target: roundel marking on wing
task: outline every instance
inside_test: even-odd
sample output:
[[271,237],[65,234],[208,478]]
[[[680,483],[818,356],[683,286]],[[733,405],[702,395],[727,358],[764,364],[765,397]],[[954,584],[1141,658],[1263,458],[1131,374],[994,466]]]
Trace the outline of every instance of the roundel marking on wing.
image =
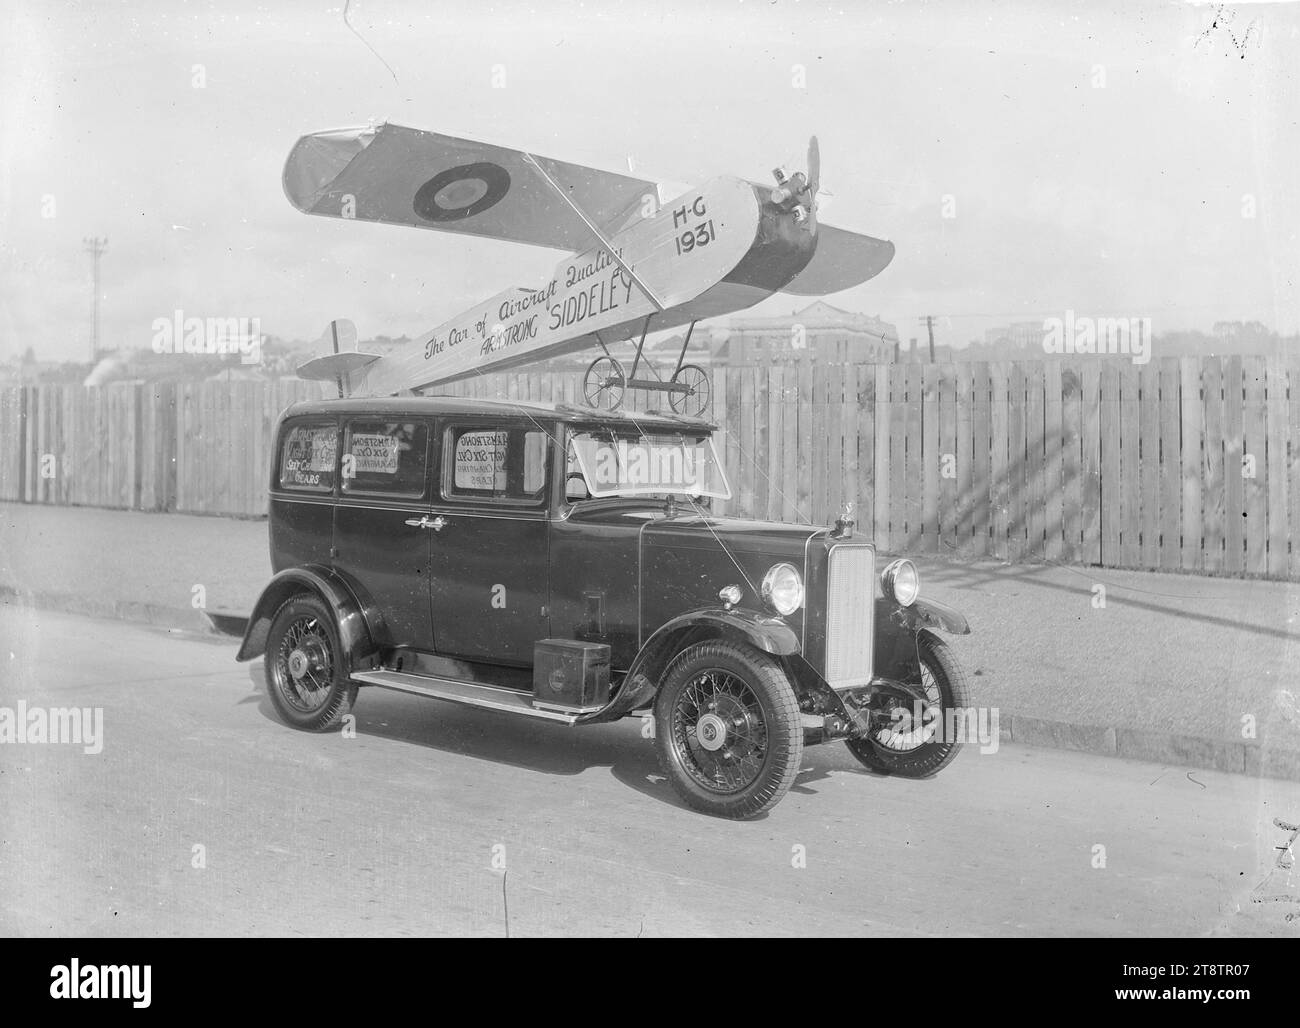
[[481,213],[498,203],[509,191],[510,176],[506,169],[490,162],[478,162],[445,170],[423,184],[416,192],[413,205],[415,214],[425,221],[442,222],[463,220]]

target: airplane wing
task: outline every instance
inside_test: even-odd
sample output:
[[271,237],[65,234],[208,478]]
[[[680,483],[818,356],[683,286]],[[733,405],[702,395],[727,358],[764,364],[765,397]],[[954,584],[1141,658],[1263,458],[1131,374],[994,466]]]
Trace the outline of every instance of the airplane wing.
[[[386,123],[372,127],[327,131],[304,136],[293,147],[283,171],[283,186],[291,203],[304,213],[463,233],[568,250],[585,249],[591,242],[591,231],[569,206],[560,200],[522,151]],[[596,225],[615,226],[648,195],[658,197],[654,182],[542,157],[536,159]]]
[[896,249],[892,242],[837,228],[820,222],[817,227],[817,246],[811,261],[796,277],[782,288],[781,292],[805,296],[821,296],[847,289],[875,277],[891,262]]

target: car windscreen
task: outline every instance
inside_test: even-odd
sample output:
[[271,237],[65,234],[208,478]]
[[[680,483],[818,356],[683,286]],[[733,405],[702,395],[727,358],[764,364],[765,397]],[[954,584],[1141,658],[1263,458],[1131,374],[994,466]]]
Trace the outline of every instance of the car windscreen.
[[677,494],[728,499],[732,493],[710,436],[679,433],[630,434],[591,430],[574,432],[570,437],[572,454],[592,497]]

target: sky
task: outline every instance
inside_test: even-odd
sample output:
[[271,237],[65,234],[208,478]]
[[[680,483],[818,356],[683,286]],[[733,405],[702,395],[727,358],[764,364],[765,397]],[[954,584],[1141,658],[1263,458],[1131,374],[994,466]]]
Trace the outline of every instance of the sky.
[[[300,134],[384,120],[530,150],[554,158],[686,184],[729,173],[766,182],[774,165],[801,168],[809,134],[820,138],[824,221],[895,241],[894,263],[874,280],[826,299],[837,307],[886,317],[907,340],[934,314],[939,342],[962,344],[994,325],[1057,316],[1150,317],[1155,332],[1209,327],[1217,320],[1256,320],[1287,335],[1300,329],[1300,71],[1300,4],[989,2],[876,3],[701,0],[458,3],[367,0],[339,3],[64,3],[5,0],[0,4],[0,361],[32,348],[40,360],[88,359],[93,291],[85,237],[108,237],[102,268],[102,347],[148,347],[156,317],[258,317],[263,333],[314,340],[332,317],[352,317],[361,336],[418,334],[508,286],[541,284],[562,255],[552,250],[453,234],[309,217],[291,208],[279,183],[284,160]],[[788,314],[809,301],[777,293],[752,313]]]

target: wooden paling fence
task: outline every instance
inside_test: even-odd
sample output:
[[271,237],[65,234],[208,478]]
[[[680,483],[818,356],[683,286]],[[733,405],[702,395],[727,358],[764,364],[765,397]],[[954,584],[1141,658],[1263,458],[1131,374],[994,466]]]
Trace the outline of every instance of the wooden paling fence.
[[[712,411],[734,494],[723,512],[762,519],[829,524],[844,500],[854,501],[860,528],[885,550],[1300,579],[1300,545],[1292,548],[1292,523],[1300,528],[1300,359],[1261,357],[1158,358],[1141,367],[1115,356],[1046,361],[873,365],[785,365],[714,370]],[[263,514],[272,431],[277,413],[296,400],[320,395],[318,385],[285,380],[277,383],[117,384],[94,389],[49,386],[0,389],[0,499],[219,514]],[[487,376],[442,389],[451,394],[545,402],[580,402],[580,374],[531,371]],[[627,402],[635,410],[666,408],[666,394],[634,393]]]
[[274,382],[209,382],[193,384],[114,383],[100,387],[54,386],[0,388],[0,500],[141,510],[238,515],[265,514],[273,430],[280,412],[295,401],[321,396],[319,384],[287,379]]

